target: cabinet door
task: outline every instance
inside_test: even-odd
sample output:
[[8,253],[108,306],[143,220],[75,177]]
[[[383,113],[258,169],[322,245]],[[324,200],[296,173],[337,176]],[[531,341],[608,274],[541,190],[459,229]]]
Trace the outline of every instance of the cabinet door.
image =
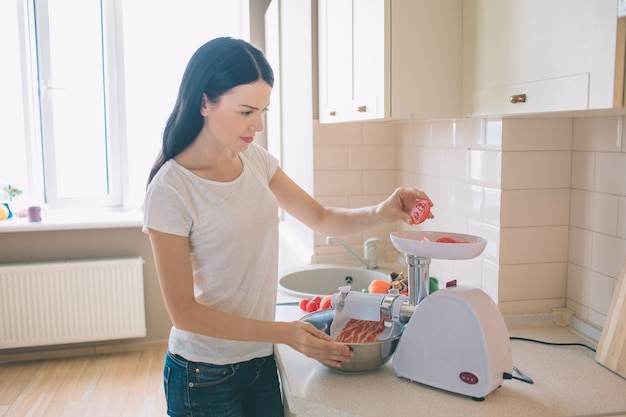
[[386,40],[389,38],[385,36],[385,0],[353,0],[353,55],[352,78],[353,82],[352,97],[352,120],[382,119],[385,115],[385,62]]
[[319,22],[318,30],[319,90],[319,118],[322,123],[342,122],[351,120],[352,114],[352,0],[319,0],[318,8],[319,12],[318,18]]
[[604,105],[594,94],[607,87],[607,78],[612,84],[615,52],[615,30],[617,19],[617,0],[464,0],[464,114],[479,115],[580,110]]

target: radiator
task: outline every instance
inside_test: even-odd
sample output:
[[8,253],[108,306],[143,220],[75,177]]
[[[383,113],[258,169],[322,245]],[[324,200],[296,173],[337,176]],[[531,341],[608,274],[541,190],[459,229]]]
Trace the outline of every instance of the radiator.
[[53,345],[142,337],[146,335],[143,283],[143,258],[133,258],[7,265],[0,265],[0,349]]

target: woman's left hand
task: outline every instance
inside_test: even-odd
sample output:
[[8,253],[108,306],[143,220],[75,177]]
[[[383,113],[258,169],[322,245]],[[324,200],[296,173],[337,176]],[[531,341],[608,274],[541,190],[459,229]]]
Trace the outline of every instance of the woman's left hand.
[[[378,209],[378,214],[383,217],[386,221],[391,222],[398,220],[404,221],[410,224],[411,220],[410,212],[416,201],[421,199],[429,201],[431,207],[434,205],[426,193],[414,188],[397,188],[386,200],[379,204]],[[431,212],[428,217],[430,219],[435,218]]]

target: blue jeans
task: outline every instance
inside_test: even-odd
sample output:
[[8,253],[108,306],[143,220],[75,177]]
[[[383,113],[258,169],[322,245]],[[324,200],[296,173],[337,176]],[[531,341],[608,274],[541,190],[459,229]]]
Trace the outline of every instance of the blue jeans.
[[273,356],[253,359],[245,362],[226,365],[216,365],[204,363],[191,362],[178,355],[168,352],[165,359],[164,374],[164,384],[168,415],[174,417],[280,417],[284,415],[276,364]]

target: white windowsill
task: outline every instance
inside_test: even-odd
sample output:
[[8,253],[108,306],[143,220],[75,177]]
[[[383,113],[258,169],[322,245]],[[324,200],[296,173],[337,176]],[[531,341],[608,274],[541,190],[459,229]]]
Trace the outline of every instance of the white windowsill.
[[138,210],[131,211],[98,209],[73,209],[49,210],[42,214],[42,222],[29,222],[28,218],[23,218],[15,216],[8,220],[0,221],[0,233],[29,232],[74,230],[89,229],[102,229],[113,228],[142,227],[143,221],[143,213]]

